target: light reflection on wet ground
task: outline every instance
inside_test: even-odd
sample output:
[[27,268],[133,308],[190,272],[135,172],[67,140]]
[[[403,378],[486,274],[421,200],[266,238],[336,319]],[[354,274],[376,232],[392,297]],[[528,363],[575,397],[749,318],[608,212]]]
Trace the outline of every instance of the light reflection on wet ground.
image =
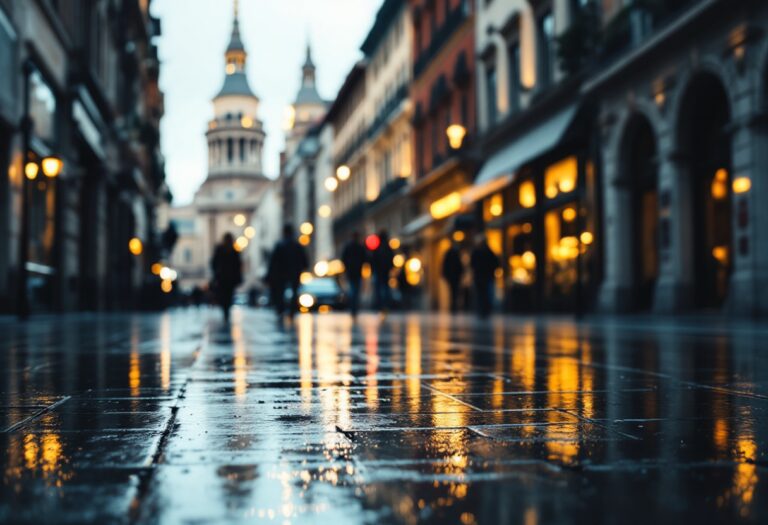
[[268,312],[237,311],[232,329],[221,329],[213,312],[182,311],[162,315],[49,318],[36,320],[25,326],[1,320],[0,365],[1,523],[140,523],[250,523],[261,520],[279,523],[603,523],[652,521],[763,522],[768,518],[768,474],[765,449],[768,436],[768,354],[763,350],[768,327],[695,322],[593,321],[577,324],[567,320],[499,318],[487,323],[444,316],[363,316],[355,326],[346,315],[300,316],[291,328],[281,332]]

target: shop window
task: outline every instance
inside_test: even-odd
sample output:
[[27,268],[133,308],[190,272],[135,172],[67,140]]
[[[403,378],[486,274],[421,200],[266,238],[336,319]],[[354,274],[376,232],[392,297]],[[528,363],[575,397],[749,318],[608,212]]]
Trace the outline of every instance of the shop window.
[[504,212],[504,202],[502,193],[498,193],[483,201],[483,217],[485,222],[487,223],[502,216]]
[[575,228],[576,221],[569,221],[571,207],[565,207],[548,212],[545,217],[546,296],[555,304],[573,294],[577,281],[577,263],[579,252],[579,240]]
[[528,223],[511,225],[507,230],[507,241],[509,245],[509,255],[508,262],[510,273],[509,273],[512,286],[530,286],[534,284],[536,280],[537,258],[534,247],[534,242],[532,234],[533,230],[531,223]]
[[520,46],[519,42],[516,41],[509,46],[509,103],[510,111],[514,112],[518,111],[520,107],[521,85],[520,77],[521,61]]
[[550,86],[553,80],[553,72],[556,59],[555,54],[554,31],[554,19],[551,11],[548,11],[538,19],[539,49],[539,71],[540,87],[543,88]]
[[574,155],[548,167],[545,173],[545,193],[548,199],[553,199],[562,194],[568,194],[572,192],[576,189],[578,180],[578,160]]
[[497,89],[497,73],[496,68],[491,65],[486,65],[486,89],[488,124],[490,126],[496,123],[498,116]]
[[536,188],[534,182],[530,180],[522,181],[517,188],[517,201],[522,208],[529,209],[534,208],[537,203]]
[[30,246],[29,260],[34,263],[49,266],[53,263],[52,254],[54,231],[55,205],[55,190],[52,183],[44,180],[39,180],[29,185],[30,203],[29,212]]
[[35,68],[30,76],[30,116],[34,124],[34,134],[39,137],[50,143],[55,142],[55,127],[56,99],[54,93],[41,74]]

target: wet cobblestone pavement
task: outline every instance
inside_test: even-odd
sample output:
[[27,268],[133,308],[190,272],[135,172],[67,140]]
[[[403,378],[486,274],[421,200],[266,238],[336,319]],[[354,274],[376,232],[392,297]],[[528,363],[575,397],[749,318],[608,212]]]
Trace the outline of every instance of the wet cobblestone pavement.
[[300,316],[293,327],[280,331],[270,312],[238,311],[231,329],[222,329],[214,312],[189,310],[160,315],[41,318],[24,325],[0,319],[0,429],[2,484],[0,491],[1,523],[332,523],[491,523],[768,523],[768,327],[687,321],[655,323],[629,320],[575,322],[553,319],[498,318],[486,323],[444,316],[362,316],[355,327],[346,315]]

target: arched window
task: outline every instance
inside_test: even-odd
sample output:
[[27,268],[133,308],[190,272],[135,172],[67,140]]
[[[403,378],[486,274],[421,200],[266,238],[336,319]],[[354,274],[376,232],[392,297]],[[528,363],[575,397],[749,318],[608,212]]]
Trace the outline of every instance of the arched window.
[[233,163],[234,157],[234,142],[232,138],[228,138],[230,139],[227,139],[227,153],[228,163]]

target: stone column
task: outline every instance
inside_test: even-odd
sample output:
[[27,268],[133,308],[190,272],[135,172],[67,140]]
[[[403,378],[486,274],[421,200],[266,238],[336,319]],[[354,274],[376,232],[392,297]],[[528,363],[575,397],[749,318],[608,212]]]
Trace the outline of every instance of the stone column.
[[603,233],[603,244],[605,251],[605,277],[601,288],[599,300],[599,310],[608,313],[625,312],[632,308],[633,300],[632,296],[633,282],[631,254],[632,256],[632,239],[631,192],[628,186],[628,182],[622,174],[620,147],[621,142],[620,131],[616,125],[606,124],[603,130],[603,149],[602,153],[603,169],[602,183],[604,200]]
[[[733,137],[733,161],[732,180],[751,181],[751,190],[733,194],[733,262],[734,266],[726,309],[730,313],[740,315],[751,315],[768,313],[768,236],[768,207],[765,200],[768,195],[768,120],[765,115],[750,109],[747,116],[741,117],[735,116],[736,126]],[[757,97],[747,99],[757,102]]]
[[693,278],[695,274],[693,256],[693,207],[689,164],[674,147],[672,133],[668,131],[659,135],[659,211],[660,215],[659,230],[659,244],[660,266],[654,301],[654,311],[658,313],[675,313],[689,308],[693,301]]

